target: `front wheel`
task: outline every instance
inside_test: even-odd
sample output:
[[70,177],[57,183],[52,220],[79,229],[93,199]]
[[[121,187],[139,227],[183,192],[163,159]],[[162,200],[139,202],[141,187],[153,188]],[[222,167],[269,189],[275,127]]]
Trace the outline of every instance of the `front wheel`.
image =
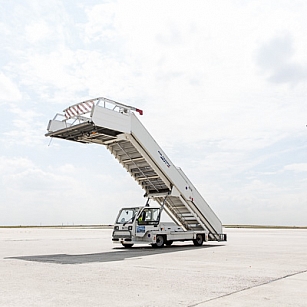
[[156,238],[156,243],[151,245],[154,247],[158,247],[159,248],[163,247],[163,246],[165,242],[163,241],[165,241],[163,236],[161,235],[157,235]]
[[201,234],[197,234],[195,239],[193,239],[193,242],[195,246],[201,246],[203,243],[203,236]]

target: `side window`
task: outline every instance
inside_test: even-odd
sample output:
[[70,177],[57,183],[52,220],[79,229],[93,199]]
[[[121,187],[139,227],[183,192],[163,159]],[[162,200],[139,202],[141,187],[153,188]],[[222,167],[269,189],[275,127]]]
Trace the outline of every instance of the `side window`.
[[141,225],[157,225],[159,222],[159,217],[160,209],[156,208],[148,208],[144,209],[138,219],[138,224]]
[[158,221],[160,209],[151,209],[150,212],[150,216],[149,221]]

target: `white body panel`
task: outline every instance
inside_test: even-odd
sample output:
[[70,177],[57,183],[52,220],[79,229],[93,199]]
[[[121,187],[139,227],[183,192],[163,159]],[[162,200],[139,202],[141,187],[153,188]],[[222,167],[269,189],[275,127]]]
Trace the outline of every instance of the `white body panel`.
[[115,112],[112,110],[110,110],[100,106],[94,106],[92,113],[92,120],[97,126],[104,127],[109,129],[118,131],[126,133],[129,133],[131,130],[131,124],[130,113],[123,113]]
[[50,120],[49,123],[48,127],[48,131],[56,131],[67,128],[72,125],[65,122],[66,121],[54,120]]

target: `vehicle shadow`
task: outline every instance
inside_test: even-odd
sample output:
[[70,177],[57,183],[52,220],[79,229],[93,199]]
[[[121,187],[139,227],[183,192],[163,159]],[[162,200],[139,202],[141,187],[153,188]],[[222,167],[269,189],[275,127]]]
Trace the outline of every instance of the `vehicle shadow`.
[[37,255],[29,256],[25,256],[7,257],[4,259],[15,259],[27,261],[40,262],[44,263],[65,264],[83,264],[97,262],[106,262],[123,261],[132,258],[136,258],[154,255],[161,254],[173,253],[181,251],[197,250],[225,246],[223,245],[208,245],[210,244],[197,247],[190,245],[174,245],[170,247],[159,248],[145,247],[134,247],[129,249],[122,247],[113,248],[113,251],[109,252],[96,253],[90,254],[79,254],[75,255],[65,254]]

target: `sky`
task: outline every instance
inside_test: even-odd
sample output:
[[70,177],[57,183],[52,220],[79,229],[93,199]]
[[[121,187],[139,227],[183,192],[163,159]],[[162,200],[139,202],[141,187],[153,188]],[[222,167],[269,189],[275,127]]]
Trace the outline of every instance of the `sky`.
[[81,0],[18,0],[12,1],[0,0],[0,213],[0,225],[50,225],[113,224],[119,209],[125,206],[140,206],[145,204],[144,192],[104,146],[45,138],[48,121],[71,105],[91,98],[104,97],[144,110],[144,115],[139,118],[173,163],[183,170],[224,224],[240,224],[306,226],[307,222],[307,31],[307,2],[292,0],[269,1],[209,0],[149,1],[145,0],[113,1]]

